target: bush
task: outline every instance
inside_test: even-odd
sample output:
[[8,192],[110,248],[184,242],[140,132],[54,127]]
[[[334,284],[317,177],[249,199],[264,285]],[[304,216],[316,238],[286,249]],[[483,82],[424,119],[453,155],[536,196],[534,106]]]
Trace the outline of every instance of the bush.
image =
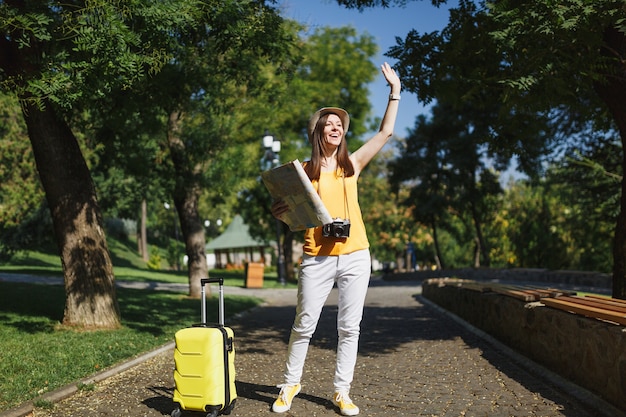
[[162,260],[159,249],[155,247],[152,247],[149,260],[147,263],[147,267],[152,270],[161,270],[162,266]]

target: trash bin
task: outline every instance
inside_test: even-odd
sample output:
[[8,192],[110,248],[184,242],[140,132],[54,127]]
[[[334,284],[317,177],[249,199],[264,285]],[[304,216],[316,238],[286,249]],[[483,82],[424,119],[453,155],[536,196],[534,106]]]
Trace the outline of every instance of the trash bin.
[[264,263],[259,263],[251,262],[246,264],[245,269],[245,288],[263,288],[264,268]]

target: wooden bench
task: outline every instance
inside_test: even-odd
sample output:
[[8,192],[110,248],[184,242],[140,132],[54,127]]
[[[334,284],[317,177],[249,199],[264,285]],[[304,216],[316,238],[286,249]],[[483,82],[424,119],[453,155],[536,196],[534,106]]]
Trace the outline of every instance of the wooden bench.
[[516,298],[528,302],[539,301],[544,298],[549,297],[556,297],[564,295],[575,295],[577,292],[550,288],[542,288],[526,286],[506,284],[490,282],[483,282],[470,280],[449,278],[437,279],[439,286],[445,285],[459,287],[484,293],[488,292],[492,292]]
[[626,326],[626,301],[612,298],[592,295],[584,296],[562,296],[555,298],[545,299],[541,302],[550,307],[559,309],[586,316],[587,317],[599,319],[616,323]]
[[515,298],[527,302],[540,302],[549,307],[558,309],[582,315],[588,317],[608,321],[626,326],[626,301],[598,295],[592,295],[578,296],[576,292],[572,291],[550,288],[540,288],[527,286],[449,278],[435,279],[440,286],[453,286],[483,293],[491,292]]
[[492,285],[492,291],[501,294],[513,297],[528,302],[540,301],[547,298],[559,297],[565,295],[572,295],[577,294],[572,291],[562,290],[551,288],[541,288],[525,286],[498,284],[496,285]]

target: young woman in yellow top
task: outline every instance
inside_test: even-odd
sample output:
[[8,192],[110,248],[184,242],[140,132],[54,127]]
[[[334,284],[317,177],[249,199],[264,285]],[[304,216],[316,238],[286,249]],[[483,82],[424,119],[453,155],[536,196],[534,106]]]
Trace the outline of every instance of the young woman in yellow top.
[[[349,393],[357,357],[361,319],[371,271],[369,244],[358,201],[357,181],[360,173],[392,136],[400,98],[401,84],[396,72],[385,62],[380,68],[391,89],[388,103],[379,131],[356,151],[349,155],[345,137],[350,121],[348,113],[340,108],[328,107],[318,110],[309,120],[308,135],[312,148],[311,159],[305,165],[305,170],[333,219],[333,224],[305,230],[304,256],[300,268],[296,314],[290,337],[284,384],[279,385],[281,392],[271,408],[276,412],[285,412],[290,409],[293,398],[300,392],[302,372],[310,340],[316,328],[324,303],[336,282],[338,289],[338,341],[333,401],[343,415],[353,416],[359,414],[359,408],[350,400]],[[288,209],[283,201],[276,201],[272,206],[272,214],[278,218]]]

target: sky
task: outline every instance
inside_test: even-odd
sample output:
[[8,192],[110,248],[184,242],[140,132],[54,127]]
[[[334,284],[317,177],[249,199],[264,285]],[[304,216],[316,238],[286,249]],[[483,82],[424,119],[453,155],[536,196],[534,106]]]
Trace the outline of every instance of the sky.
[[[379,47],[378,56],[372,61],[379,66],[386,61],[393,66],[397,63],[393,60],[383,55],[389,48],[396,45],[395,37],[405,38],[409,31],[414,29],[421,33],[444,29],[448,19],[448,9],[444,7],[437,8],[431,5],[429,0],[408,1],[405,7],[396,6],[388,8],[376,7],[361,12],[338,5],[335,0],[280,0],[278,4],[283,16],[306,24],[311,29],[322,26],[329,26],[333,27],[350,26],[354,27],[359,34],[366,33],[373,36]],[[407,129],[414,127],[416,117],[420,114],[430,114],[429,110],[417,101],[417,97],[403,90],[402,99],[396,123],[395,132],[398,137],[405,137]],[[370,100],[373,106],[374,116],[383,117],[389,94],[389,88],[381,73],[374,83],[370,84]]]

